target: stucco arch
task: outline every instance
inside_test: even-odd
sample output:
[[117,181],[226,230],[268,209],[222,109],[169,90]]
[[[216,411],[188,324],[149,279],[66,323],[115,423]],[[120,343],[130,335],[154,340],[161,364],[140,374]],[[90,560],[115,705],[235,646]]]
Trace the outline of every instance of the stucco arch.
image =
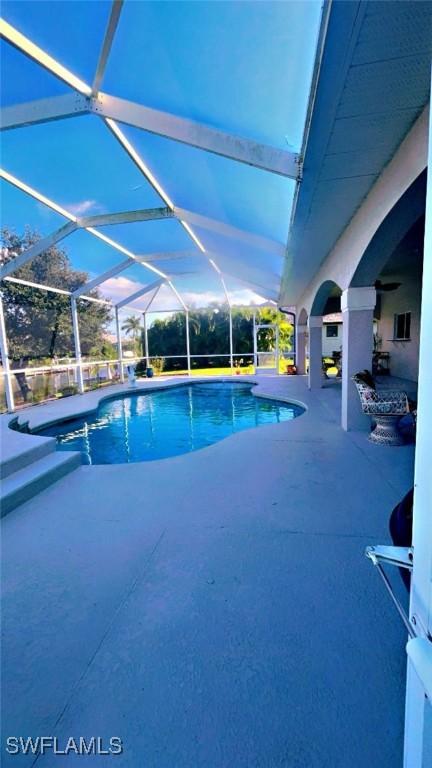
[[414,224],[424,215],[426,199],[426,188],[427,174],[424,170],[397,202],[380,225],[363,254],[351,281],[350,287],[359,287],[373,285],[379,274],[385,265],[387,260]]
[[341,292],[341,289],[335,281],[331,280],[326,280],[321,284],[316,293],[312,303],[310,314],[312,316],[322,316],[325,312],[328,300],[332,297],[340,296]]
[[[364,256],[378,231],[403,197],[414,187],[413,197],[421,193],[415,185],[425,176],[427,166],[428,148],[428,129],[429,107],[426,107],[374,185],[361,206],[357,211],[314,277],[305,293],[299,299],[299,304],[306,307],[311,307],[322,283],[332,280],[344,290],[352,286],[364,286],[365,277],[359,269]],[[372,257],[368,256],[368,260],[372,265]]]

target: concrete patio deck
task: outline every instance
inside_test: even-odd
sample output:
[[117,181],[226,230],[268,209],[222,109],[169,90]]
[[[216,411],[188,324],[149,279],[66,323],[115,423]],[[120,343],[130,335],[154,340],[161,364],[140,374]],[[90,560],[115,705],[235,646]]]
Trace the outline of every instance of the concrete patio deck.
[[[63,746],[68,737],[120,736],[124,749],[113,765],[142,768],[363,768],[370,763],[385,768],[402,766],[406,634],[377,574],[363,555],[366,544],[389,542],[387,527],[390,510],[412,484],[413,447],[387,448],[370,444],[363,433],[344,433],[339,426],[340,391],[332,385],[314,393],[307,391],[305,377],[264,377],[259,382],[259,392],[301,400],[307,407],[305,414],[293,421],[241,432],[203,450],[166,460],[139,464],[81,467],[5,517],[2,523],[3,581],[3,736],[56,735]],[[38,759],[37,766],[105,765],[106,757],[54,756],[48,753]],[[27,410],[33,424],[52,419],[56,403]],[[6,756],[3,747],[4,766],[33,766],[34,756]],[[79,399],[83,403],[97,396],[92,393]],[[396,572],[395,587],[403,592]]]

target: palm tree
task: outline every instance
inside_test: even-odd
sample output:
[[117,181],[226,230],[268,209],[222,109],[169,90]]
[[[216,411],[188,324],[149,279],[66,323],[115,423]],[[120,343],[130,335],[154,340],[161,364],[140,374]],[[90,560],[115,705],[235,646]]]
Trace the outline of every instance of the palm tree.
[[137,316],[128,316],[122,325],[122,331],[124,331],[126,335],[131,335],[134,343],[135,351],[139,353],[139,345],[138,343],[141,336],[142,330],[140,322],[140,318]]

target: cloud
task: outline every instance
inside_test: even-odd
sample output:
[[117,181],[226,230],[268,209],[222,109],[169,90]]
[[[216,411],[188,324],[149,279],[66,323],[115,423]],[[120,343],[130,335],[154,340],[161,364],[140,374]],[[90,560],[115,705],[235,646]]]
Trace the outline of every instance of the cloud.
[[[111,278],[101,285],[100,289],[102,294],[116,303],[130,296],[144,286],[123,276]],[[215,303],[225,304],[225,298],[223,292],[206,291],[200,292],[180,291],[181,295],[187,306],[194,308],[203,308]],[[246,306],[263,303],[265,299],[250,289],[246,288],[228,292],[233,306]],[[168,286],[163,286],[159,292],[152,308],[167,311],[182,307]],[[147,294],[133,302],[137,312],[142,311],[149,299]]]
[[[204,292],[188,292],[182,293],[185,303],[192,307],[202,308],[214,303],[225,303],[225,296],[223,292],[202,291]],[[246,306],[263,303],[264,298],[248,288],[232,291],[228,291],[230,301],[233,306]]]
[[123,276],[115,277],[106,280],[100,287],[100,293],[106,298],[111,300],[115,304],[139,290],[143,285]]
[[89,212],[90,210],[94,213],[101,213],[104,209],[102,205],[95,200],[85,200],[80,202],[67,204],[64,206],[66,210],[79,217]]

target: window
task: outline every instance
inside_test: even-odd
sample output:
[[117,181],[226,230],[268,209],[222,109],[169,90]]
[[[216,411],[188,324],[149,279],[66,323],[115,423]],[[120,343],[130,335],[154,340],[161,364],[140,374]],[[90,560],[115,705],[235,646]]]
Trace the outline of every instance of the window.
[[326,337],[329,338],[337,338],[338,336],[338,325],[336,324],[327,324],[326,327]]
[[411,312],[408,312],[400,314],[395,314],[394,319],[394,340],[409,340],[410,338]]

